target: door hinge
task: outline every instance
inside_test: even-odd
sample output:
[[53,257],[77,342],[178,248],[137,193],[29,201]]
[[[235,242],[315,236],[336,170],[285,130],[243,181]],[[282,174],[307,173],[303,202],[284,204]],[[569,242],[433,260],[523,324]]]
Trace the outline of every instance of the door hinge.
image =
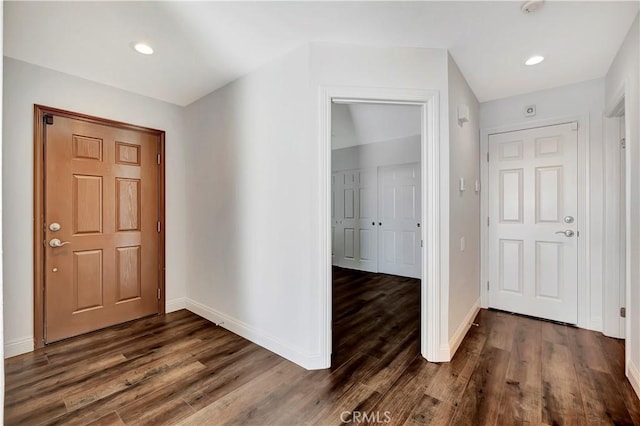
[[489,152],[486,153],[486,159],[488,163],[489,161]]
[[423,240],[421,240],[421,247],[423,247]]
[[487,226],[490,226],[490,217],[487,217]]
[[487,281],[487,289],[489,292],[490,288],[490,281]]
[[43,116],[43,121],[45,125],[53,125],[54,123],[53,115],[50,115],[48,114]]
[[620,317],[625,318],[626,318],[626,309],[625,307],[621,307],[620,310]]
[[157,290],[157,299],[160,300],[161,296],[161,291],[159,287]]
[[157,164],[160,165],[161,163],[161,156],[159,153],[157,156]]
[[624,149],[626,148],[626,140],[627,139],[623,138],[620,140],[621,146],[621,148]]
[[161,223],[159,220],[157,223],[157,232],[160,233],[161,231]]

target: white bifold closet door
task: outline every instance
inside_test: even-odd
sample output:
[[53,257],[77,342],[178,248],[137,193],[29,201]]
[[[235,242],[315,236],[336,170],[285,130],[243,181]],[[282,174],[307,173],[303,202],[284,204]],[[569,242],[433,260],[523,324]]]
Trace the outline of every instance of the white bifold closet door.
[[332,174],[332,254],[333,264],[342,267],[372,272],[380,272],[409,277],[420,278],[421,229],[420,224],[420,164],[413,164],[336,172]]

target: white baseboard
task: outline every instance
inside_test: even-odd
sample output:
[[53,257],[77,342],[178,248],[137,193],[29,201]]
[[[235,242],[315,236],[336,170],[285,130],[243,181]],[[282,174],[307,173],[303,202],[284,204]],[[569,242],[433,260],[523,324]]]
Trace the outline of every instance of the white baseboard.
[[448,354],[448,359],[451,360],[452,359],[467,333],[470,328],[473,321],[480,309],[480,299],[478,298],[473,304],[464,319],[459,326],[450,339],[447,349]]
[[[186,309],[204,318],[285,358],[309,370],[322,369],[327,368],[320,354],[307,354],[280,341],[264,332],[238,320],[188,298],[180,298],[166,302],[166,313]],[[7,358],[34,351],[34,343],[32,335],[23,338],[5,342],[4,349],[4,357]]]
[[187,299],[183,297],[183,298],[174,299],[169,301],[166,301],[165,306],[165,312],[168,313],[174,312],[186,308],[186,301]]
[[324,364],[320,354],[305,354],[300,350],[284,343],[262,331],[252,326],[186,297],[186,309],[228,330],[297,364],[306,369],[311,370],[327,368]]
[[634,363],[629,360],[627,360],[626,366],[626,370],[627,376],[638,398],[640,398],[640,370]]
[[33,336],[29,336],[23,338],[5,342],[4,347],[4,357],[7,358],[34,351],[34,341]]

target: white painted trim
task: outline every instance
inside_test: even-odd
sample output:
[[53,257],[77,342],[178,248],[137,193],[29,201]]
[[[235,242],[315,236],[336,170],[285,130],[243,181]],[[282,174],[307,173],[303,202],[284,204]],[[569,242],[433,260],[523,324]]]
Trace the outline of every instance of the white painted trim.
[[[626,209],[625,213],[626,229],[625,235],[626,269],[625,273],[626,277],[625,285],[626,289],[625,299],[627,311],[625,320],[625,360],[631,360],[631,345],[639,345],[637,331],[640,324],[634,324],[633,328],[635,331],[633,337],[631,332],[632,328],[631,319],[636,316],[635,311],[638,307],[631,303],[631,290],[632,286],[637,284],[631,282],[631,269],[632,265],[631,256],[632,251],[631,248],[632,237],[631,232],[631,204],[632,196],[631,192],[632,184],[632,168],[631,160],[635,147],[629,144],[627,150],[625,159],[626,165],[626,180],[625,185]],[[630,104],[630,97],[627,91],[627,82],[623,81],[621,89],[623,98],[625,115],[627,111],[631,111]],[[630,135],[630,125],[631,120],[625,119],[625,134]],[[634,369],[635,384],[639,383],[638,379],[640,376],[637,368]],[[640,395],[640,387],[633,387],[637,394]]]
[[30,352],[34,351],[34,341],[33,336],[30,336],[5,342],[4,347],[4,359]]
[[623,285],[620,274],[622,262],[619,249],[621,236],[620,228],[621,222],[621,208],[622,195],[620,191],[621,150],[619,142],[620,138],[620,123],[618,117],[604,118],[604,128],[603,153],[604,157],[603,178],[603,191],[604,205],[608,207],[603,211],[603,239],[604,243],[603,284],[603,326],[602,330],[605,335],[616,338],[625,338],[624,323],[619,316],[620,300],[620,294]]
[[[624,320],[624,337],[626,341],[624,355],[627,364],[626,373],[636,392],[640,398],[640,375],[637,368],[631,364],[631,346],[636,338],[631,335],[631,320],[635,315],[636,306],[629,302],[631,298],[631,228],[630,224],[631,218],[631,178],[631,164],[630,145],[627,144],[626,161],[625,193],[626,205],[625,217],[626,225],[626,257],[625,284],[627,316]],[[630,111],[629,102],[628,83],[623,79],[611,99],[611,103],[605,107],[605,117],[617,117],[626,111]],[[612,220],[612,213],[607,207],[605,211],[604,222],[605,233],[610,228]],[[604,316],[617,315],[617,312],[609,312],[610,305],[603,305]],[[625,124],[625,137],[630,134],[630,120],[626,119]],[[612,183],[604,181],[605,192]],[[619,202],[612,207],[619,213]],[[606,154],[607,141],[605,137],[604,145]],[[604,284],[607,285],[608,274],[606,274]],[[619,216],[615,215],[615,224],[617,224]],[[610,121],[605,119],[605,125]],[[610,290],[606,287],[605,293]],[[607,241],[609,236],[605,234]]]
[[638,398],[640,398],[640,369],[634,364],[629,360],[626,364],[626,374]]
[[449,341],[448,347],[446,348],[449,359],[452,359],[466,335],[468,331],[471,327],[480,309],[480,298],[478,298],[473,304],[471,308],[458,328],[451,337]]
[[319,369],[324,368],[320,354],[307,354],[302,351],[283,342],[265,332],[228,315],[186,297],[186,309],[193,313],[202,317],[225,329],[246,339],[309,370]]
[[[572,122],[578,122],[578,214],[579,220],[578,227],[580,234],[578,245],[578,327],[592,329],[596,322],[590,316],[590,302],[591,278],[589,269],[590,265],[590,219],[589,208],[590,134],[589,136],[590,120],[589,113],[585,114],[559,117],[509,124],[496,127],[481,129],[481,186],[487,190],[481,191],[481,296],[481,305],[484,309],[489,307],[488,293],[486,283],[489,279],[489,266],[488,261],[489,237],[486,219],[489,214],[489,172],[486,157],[488,150],[488,140],[490,135],[500,133],[523,130]],[[597,298],[601,300],[598,294]],[[601,331],[600,327],[597,331]]]
[[169,301],[166,301],[165,308],[165,312],[168,313],[174,312],[186,308],[186,302],[187,298],[183,297],[183,298],[174,299]]
[[424,245],[422,259],[421,302],[421,353],[427,360],[435,362],[450,361],[440,350],[442,342],[441,324],[445,324],[448,316],[448,306],[442,303],[441,295],[447,293],[447,283],[441,281],[441,258],[440,169],[439,91],[427,90],[350,87],[320,87],[319,96],[319,148],[318,159],[319,186],[318,190],[320,210],[318,227],[320,248],[319,265],[321,287],[319,291],[320,350],[324,368],[330,368],[332,331],[331,250],[330,204],[331,178],[331,109],[332,99],[365,102],[389,102],[422,106],[421,150],[422,218],[422,238]]

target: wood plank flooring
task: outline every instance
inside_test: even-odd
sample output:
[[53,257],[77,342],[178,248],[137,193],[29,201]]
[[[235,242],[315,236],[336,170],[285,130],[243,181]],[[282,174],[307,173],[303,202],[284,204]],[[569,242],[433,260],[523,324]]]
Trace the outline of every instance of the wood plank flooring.
[[417,280],[334,268],[334,346],[333,368],[321,371],[308,371],[189,312],[182,311],[129,323],[58,343],[6,361],[5,423],[9,425],[125,425],[212,425],[227,424],[320,425],[347,424],[437,425],[640,424],[640,404],[624,375],[624,343],[593,332],[483,309],[451,363],[433,364],[419,356],[419,284]]

